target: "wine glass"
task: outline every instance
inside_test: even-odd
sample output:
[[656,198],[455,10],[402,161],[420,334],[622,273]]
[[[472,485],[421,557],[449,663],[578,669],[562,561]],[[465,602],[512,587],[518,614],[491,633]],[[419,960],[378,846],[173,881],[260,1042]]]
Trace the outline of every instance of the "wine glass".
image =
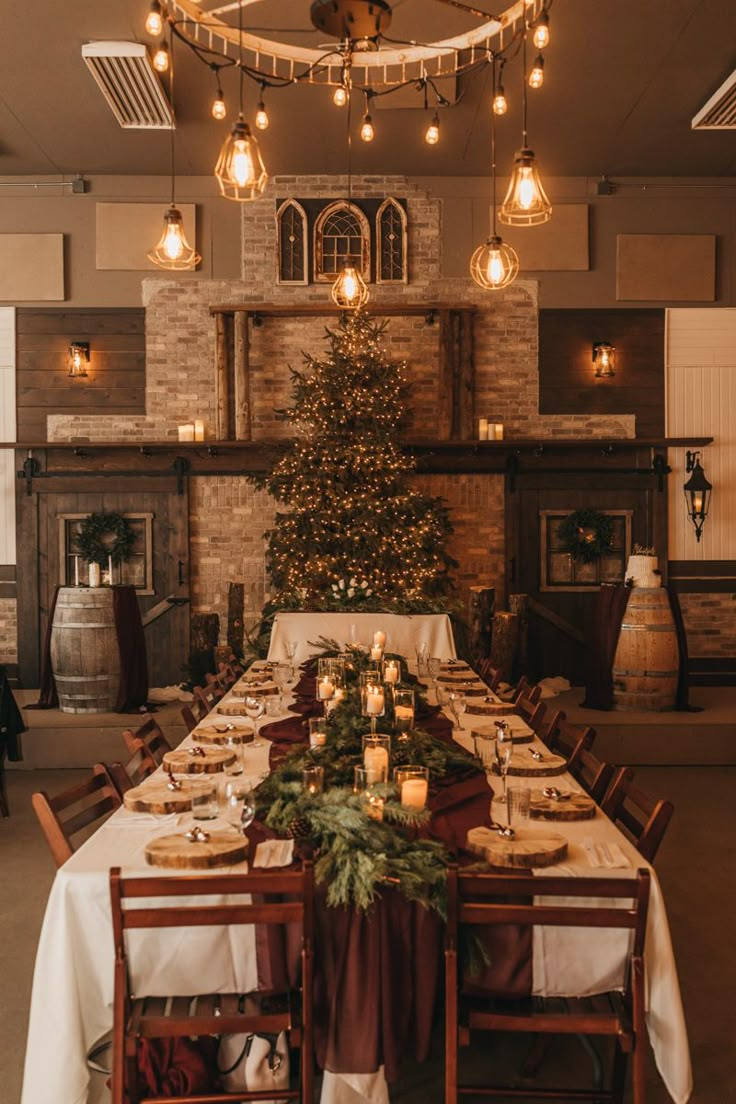
[[272,678],[282,694],[288,684],[290,673],[290,665],[282,663],[275,663],[272,668]]
[[258,739],[258,720],[263,716],[265,709],[264,703],[262,697],[258,696],[246,696],[244,702],[244,707],[245,713],[249,718],[253,720],[254,728],[254,737],[251,746],[256,747],[263,746],[263,742]]
[[513,740],[511,732],[507,728],[499,726],[497,730],[495,746],[496,761],[499,773],[502,779],[503,787],[503,792],[502,796],[495,799],[501,804],[506,804],[507,800],[506,781],[506,777],[509,767],[513,750]]
[[293,640],[286,640],[284,643],[284,648],[286,652],[287,657],[293,665],[297,647],[297,642]]
[[417,666],[417,674],[421,677],[425,672],[425,666],[428,654],[428,645],[427,641],[423,641],[420,643],[415,643],[415,651]]
[[228,779],[221,788],[220,804],[224,819],[236,829],[240,827],[244,797],[248,786],[242,780]]
[[429,657],[426,661],[427,672],[434,685],[435,693],[437,696],[437,689],[438,685],[437,681],[441,671],[441,659],[438,657]]
[[241,832],[245,835],[247,829],[252,823],[255,817],[256,807],[256,802],[255,795],[252,788],[248,787],[244,793],[240,821]]
[[459,692],[455,691],[449,694],[449,705],[456,722],[456,726],[453,726],[453,731],[463,732],[460,723],[460,719],[467,709],[467,701],[465,695]]

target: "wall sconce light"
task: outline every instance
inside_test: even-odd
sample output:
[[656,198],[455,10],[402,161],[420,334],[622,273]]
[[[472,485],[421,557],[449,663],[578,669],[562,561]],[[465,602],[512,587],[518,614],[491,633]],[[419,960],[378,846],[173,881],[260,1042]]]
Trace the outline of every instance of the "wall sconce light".
[[712,484],[707,479],[699,460],[700,452],[686,451],[686,472],[692,474],[683,487],[686,500],[688,514],[694,525],[695,529],[696,541],[700,542],[704,522],[708,513],[712,488]]
[[69,346],[68,357],[69,355],[69,369],[68,376],[74,378],[83,378],[88,376],[87,367],[90,361],[90,344],[87,342],[72,342]]
[[595,376],[598,378],[609,378],[615,376],[615,347],[608,342],[594,342],[592,348],[592,360],[595,367]]

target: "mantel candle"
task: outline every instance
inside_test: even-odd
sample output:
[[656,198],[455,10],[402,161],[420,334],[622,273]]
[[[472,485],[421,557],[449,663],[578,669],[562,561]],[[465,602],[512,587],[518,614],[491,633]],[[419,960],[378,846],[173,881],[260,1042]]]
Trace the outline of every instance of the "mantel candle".
[[113,566],[112,559],[111,555],[108,555],[108,581],[110,586],[114,585],[113,584]]
[[178,426],[178,440],[181,442],[189,442],[195,440],[195,427],[193,423],[186,423]]
[[194,441],[204,441],[205,437],[204,430],[204,423],[202,419],[195,419],[194,424]]
[[363,751],[364,767],[368,775],[369,784],[384,782],[388,779],[390,748],[390,736],[380,735],[373,736],[367,735],[363,738]]
[[489,430],[488,435],[489,439],[502,440],[504,439],[504,427],[503,423],[493,423],[491,427],[489,424]]
[[100,565],[95,562],[89,562],[89,586],[92,588],[96,588],[100,587],[101,579],[101,572]]
[[489,422],[487,418],[480,418],[478,422],[478,439],[482,441],[489,439]]
[[75,554],[74,559],[75,585],[75,586],[79,586],[79,556]]

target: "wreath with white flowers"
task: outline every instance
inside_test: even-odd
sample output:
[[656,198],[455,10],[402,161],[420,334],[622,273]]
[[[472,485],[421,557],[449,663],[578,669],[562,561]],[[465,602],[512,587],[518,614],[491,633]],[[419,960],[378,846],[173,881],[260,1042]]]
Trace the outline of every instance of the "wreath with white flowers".
[[367,580],[363,579],[359,580],[353,576],[348,579],[343,577],[336,582],[331,584],[331,596],[333,601],[337,603],[352,604],[357,600],[369,598],[373,595],[373,591]]
[[584,508],[571,512],[557,527],[557,536],[563,549],[571,554],[574,559],[589,564],[599,559],[601,555],[610,550],[612,544],[614,528],[612,519],[600,511],[590,508]]
[[107,566],[109,556],[116,566],[128,559],[137,537],[122,514],[111,512],[94,512],[83,520],[76,538],[76,543],[80,553],[88,562],[98,564],[102,567]]

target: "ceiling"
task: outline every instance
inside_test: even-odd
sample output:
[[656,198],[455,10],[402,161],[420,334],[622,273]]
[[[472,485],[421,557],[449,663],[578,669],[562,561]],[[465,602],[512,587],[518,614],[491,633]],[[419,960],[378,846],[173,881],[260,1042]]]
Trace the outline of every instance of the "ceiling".
[[[555,0],[551,14],[552,42],[546,51],[545,88],[529,94],[529,139],[549,176],[644,176],[723,177],[736,174],[736,131],[691,132],[690,119],[736,66],[736,3],[732,0]],[[148,40],[143,27],[150,0],[35,0],[35,4],[4,4],[0,76],[0,176],[40,174],[164,174],[170,169],[167,132],[125,131],[119,127],[82,60],[80,47],[87,42],[106,39]],[[490,157],[489,72],[461,78],[459,103],[442,111],[442,139],[436,148],[425,145],[421,95],[415,108],[390,108],[390,97],[373,113],[378,133],[373,144],[354,143],[353,171],[431,176],[488,175]],[[270,174],[341,172],[346,166],[345,111],[333,107],[328,89],[299,85],[266,96],[272,125],[261,141]],[[208,115],[214,86],[212,73],[179,48],[176,73],[177,173],[209,175],[228,127]],[[424,39],[468,28],[468,19],[437,0],[396,0],[394,31]],[[310,46],[307,0],[261,0],[248,9],[251,25],[291,27],[291,40]],[[511,109],[498,125],[500,168],[519,144],[520,66],[510,63],[504,82]],[[222,80],[230,106],[238,99],[234,73],[225,73]],[[251,116],[258,89],[245,90]],[[490,11],[489,0],[474,3]]]

